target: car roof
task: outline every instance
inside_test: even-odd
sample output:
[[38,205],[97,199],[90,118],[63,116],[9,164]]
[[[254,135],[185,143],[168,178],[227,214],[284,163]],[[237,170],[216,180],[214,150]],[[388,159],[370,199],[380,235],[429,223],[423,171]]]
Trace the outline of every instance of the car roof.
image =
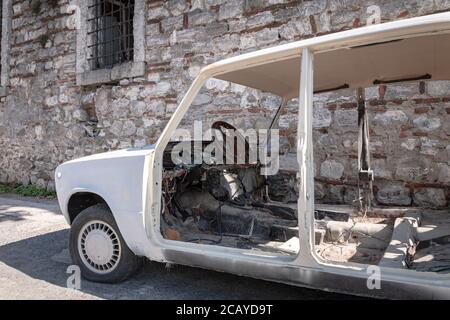
[[347,87],[349,88],[368,87],[376,84],[393,82],[398,80],[429,79],[437,80],[450,79],[450,12],[430,15],[368,26],[294,42],[260,50],[225,59],[209,65],[202,69],[199,76],[217,78],[275,94],[288,99],[297,97],[299,90],[301,54],[305,47],[315,53],[314,84],[314,91],[318,92]]

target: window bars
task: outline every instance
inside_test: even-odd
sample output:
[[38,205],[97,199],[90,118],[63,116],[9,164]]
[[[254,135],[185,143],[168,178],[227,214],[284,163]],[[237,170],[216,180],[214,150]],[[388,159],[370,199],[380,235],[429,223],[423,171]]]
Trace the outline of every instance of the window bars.
[[132,61],[134,52],[133,47],[134,42],[133,31],[134,0],[90,0],[88,7],[88,16],[87,20],[88,26],[87,48],[88,52],[87,60],[91,70],[107,68],[111,68],[115,65],[128,61]]

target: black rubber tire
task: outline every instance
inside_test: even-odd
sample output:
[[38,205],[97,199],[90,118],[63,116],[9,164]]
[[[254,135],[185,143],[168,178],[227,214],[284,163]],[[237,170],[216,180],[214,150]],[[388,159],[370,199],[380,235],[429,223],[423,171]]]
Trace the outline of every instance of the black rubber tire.
[[[78,214],[71,225],[69,240],[69,250],[73,263],[80,267],[81,274],[85,279],[96,282],[109,283],[116,283],[124,281],[133,275],[142,265],[143,259],[134,254],[125,243],[113,216],[106,204],[98,204],[87,208]],[[109,273],[103,274],[99,274],[92,271],[82,262],[78,248],[78,237],[82,227],[91,220],[97,220],[104,221],[112,227],[118,236],[121,245],[122,251],[120,259],[116,268]]]

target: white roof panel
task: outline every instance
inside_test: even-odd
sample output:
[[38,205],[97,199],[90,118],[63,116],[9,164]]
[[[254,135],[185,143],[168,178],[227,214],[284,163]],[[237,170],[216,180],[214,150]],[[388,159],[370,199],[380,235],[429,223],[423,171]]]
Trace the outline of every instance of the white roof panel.
[[247,86],[288,98],[297,97],[299,88],[300,58],[302,49],[308,47],[315,53],[314,90],[319,91],[340,87],[346,85],[351,88],[372,86],[376,80],[385,81],[414,78],[430,75],[432,80],[450,79],[450,12],[438,14],[370,26],[295,42],[249,53],[216,62],[204,68],[201,74]]

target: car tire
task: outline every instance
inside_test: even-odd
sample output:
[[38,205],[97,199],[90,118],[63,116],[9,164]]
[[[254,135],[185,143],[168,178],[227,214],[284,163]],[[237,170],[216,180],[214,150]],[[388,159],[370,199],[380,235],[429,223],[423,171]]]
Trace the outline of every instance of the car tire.
[[135,255],[129,248],[123,239],[115,220],[110,210],[106,204],[98,204],[85,209],[78,214],[71,225],[69,240],[69,250],[73,263],[79,266],[83,277],[88,280],[96,282],[109,283],[115,283],[123,281],[127,279],[131,276],[141,267],[143,259]]

